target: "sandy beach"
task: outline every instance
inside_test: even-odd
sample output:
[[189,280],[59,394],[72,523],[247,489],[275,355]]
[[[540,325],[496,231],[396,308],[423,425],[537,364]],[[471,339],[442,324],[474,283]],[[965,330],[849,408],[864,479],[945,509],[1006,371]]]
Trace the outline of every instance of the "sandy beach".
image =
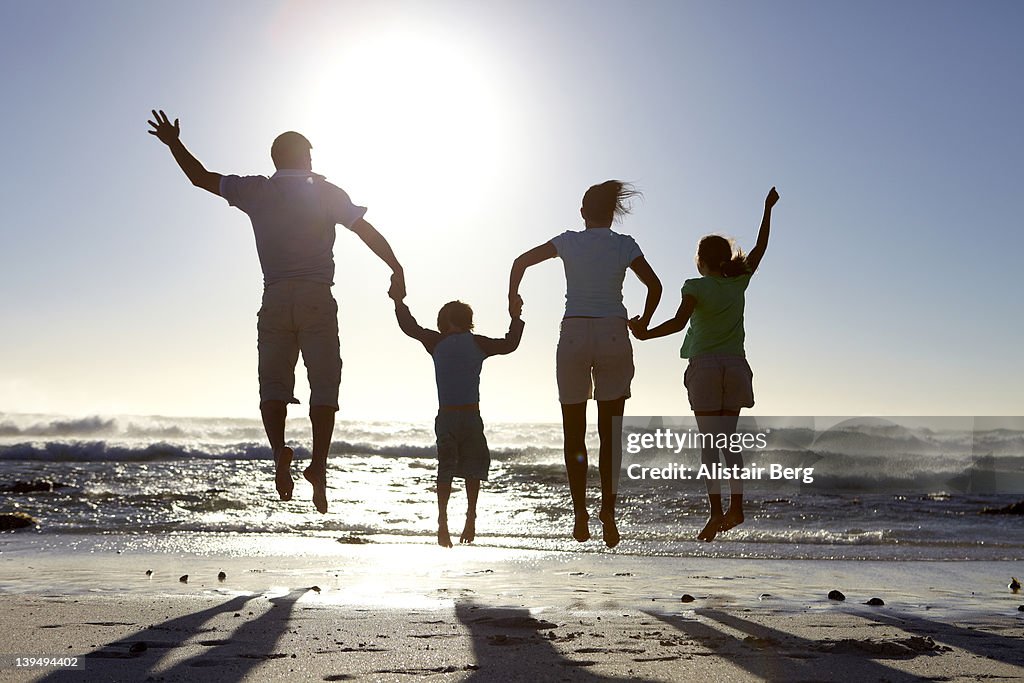
[[[629,680],[967,680],[1024,678],[1022,597],[1006,585],[1019,562],[899,562],[708,559],[467,547],[450,550],[390,538],[358,545],[325,538],[203,537],[192,535],[159,539],[120,536],[8,542],[0,556],[0,582],[7,607],[0,615],[0,679],[17,681],[342,680]],[[17,657],[74,658],[78,668],[18,667]],[[829,600],[829,590],[843,591],[846,601]],[[870,598],[881,598],[883,606],[864,605]]]

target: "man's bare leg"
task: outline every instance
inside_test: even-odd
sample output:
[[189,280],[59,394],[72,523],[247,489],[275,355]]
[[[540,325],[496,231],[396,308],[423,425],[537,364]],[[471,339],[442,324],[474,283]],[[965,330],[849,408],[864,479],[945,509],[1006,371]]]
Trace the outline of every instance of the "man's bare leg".
[[437,541],[440,546],[449,548],[453,547],[448,528],[447,508],[452,489],[452,484],[450,480],[444,482],[439,480],[436,485],[438,509],[438,518]]
[[261,403],[261,413],[265,429],[273,454],[275,465],[275,484],[281,500],[286,501],[291,500],[294,486],[290,471],[293,454],[292,449],[285,445],[285,428],[287,413],[287,402],[269,400]]
[[472,543],[475,538],[475,524],[477,508],[477,502],[481,484],[480,480],[474,479],[466,479],[466,487],[468,503],[465,525],[460,538],[460,543],[467,544]]
[[313,445],[310,464],[304,471],[304,476],[311,484],[313,488],[313,504],[320,513],[327,513],[328,505],[326,491],[326,471],[327,459],[333,434],[336,408],[332,406],[310,406],[310,417],[312,425]]

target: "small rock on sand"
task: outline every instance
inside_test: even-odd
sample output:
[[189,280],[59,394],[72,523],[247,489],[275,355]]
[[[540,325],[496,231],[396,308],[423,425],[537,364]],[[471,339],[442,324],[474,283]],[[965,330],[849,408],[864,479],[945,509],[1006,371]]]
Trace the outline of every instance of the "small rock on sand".
[[1018,607],[1018,611],[1024,612],[1024,605],[1022,605]]
[[146,576],[151,577],[153,574],[153,570],[149,569],[145,571]]
[[147,651],[148,647],[145,642],[141,641],[137,641],[129,647],[129,652],[133,654],[137,654]]
[[184,574],[186,575],[182,575],[179,579],[179,581],[183,583],[187,583],[189,578],[188,574]]
[[1016,577],[1011,577],[1011,581],[1008,585],[1008,587],[1011,591],[1016,592],[1021,589],[1021,585]]
[[35,519],[26,513],[18,512],[8,513],[0,514],[0,531],[12,530],[29,527],[39,523]]
[[772,595],[767,593],[763,593],[759,595],[758,599],[760,600],[764,600],[768,599],[772,597]]
[[219,581],[225,581],[227,577],[225,572],[221,571],[222,572],[219,572],[217,577]]
[[680,599],[682,603],[689,603],[695,601],[695,597],[689,594],[683,594]]
[[862,604],[873,606],[884,606],[885,604],[881,598],[874,597]]
[[832,590],[827,595],[828,599],[838,601],[843,601],[846,599],[844,594],[838,590]]

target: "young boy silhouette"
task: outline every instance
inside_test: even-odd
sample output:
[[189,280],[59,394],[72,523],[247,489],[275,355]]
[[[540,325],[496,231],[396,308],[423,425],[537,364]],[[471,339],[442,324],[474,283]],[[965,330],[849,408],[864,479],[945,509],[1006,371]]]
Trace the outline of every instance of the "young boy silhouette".
[[465,479],[468,503],[465,525],[459,543],[472,543],[475,537],[476,508],[481,481],[487,481],[490,457],[479,409],[479,383],[483,360],[490,356],[512,353],[518,347],[525,326],[521,318],[522,300],[512,310],[509,331],[502,340],[473,334],[473,312],[470,306],[460,301],[449,302],[440,309],[437,320],[438,331],[425,329],[418,324],[404,302],[404,291],[394,288],[389,294],[395,302],[395,313],[400,327],[405,334],[421,342],[434,361],[439,408],[435,423],[438,464],[436,485],[438,506],[437,543],[443,547],[452,547],[447,521],[447,507],[454,477]]

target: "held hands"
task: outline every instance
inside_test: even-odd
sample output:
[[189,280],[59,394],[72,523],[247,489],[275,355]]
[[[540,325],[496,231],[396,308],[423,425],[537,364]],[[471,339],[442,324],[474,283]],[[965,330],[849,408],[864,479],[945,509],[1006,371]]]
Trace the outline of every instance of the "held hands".
[[628,320],[627,324],[634,337],[639,340],[645,340],[649,338],[648,331],[648,327],[649,321],[641,319],[640,315]]
[[522,297],[517,294],[509,297],[509,312],[512,319],[517,320],[521,318],[523,303]]
[[776,204],[780,197],[775,187],[773,186],[766,197],[765,202],[765,206],[766,210],[770,210]]
[[170,146],[179,139],[180,131],[179,121],[177,118],[172,125],[163,110],[152,110],[154,120],[147,121],[155,129],[147,131],[150,134],[155,136],[166,145]]
[[404,278],[404,274],[400,272],[393,272],[391,279],[391,284],[388,292],[388,296],[395,301],[398,302],[402,301],[406,295],[406,290]]

